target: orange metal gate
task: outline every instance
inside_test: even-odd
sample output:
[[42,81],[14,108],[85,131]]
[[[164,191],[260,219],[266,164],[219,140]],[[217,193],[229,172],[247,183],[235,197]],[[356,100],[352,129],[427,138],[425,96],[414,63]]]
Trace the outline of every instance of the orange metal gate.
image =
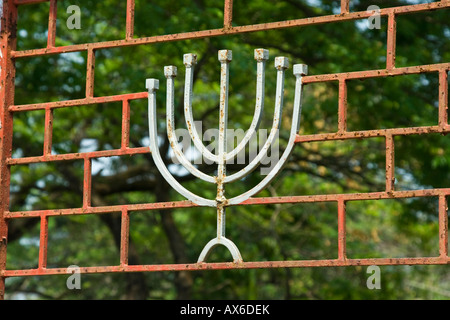
[[[338,259],[285,261],[204,263],[149,265],[128,265],[129,213],[134,211],[194,207],[190,201],[136,204],[100,207],[91,207],[91,163],[95,158],[148,153],[150,148],[133,148],[129,147],[130,111],[130,100],[147,99],[147,92],[98,97],[94,95],[95,50],[109,48],[221,36],[235,34],[329,23],[367,18],[371,16],[370,12],[349,12],[349,0],[341,0],[341,14],[251,25],[232,26],[233,0],[224,0],[224,28],[139,38],[134,38],[134,0],[127,0],[126,21],[126,38],[121,40],[71,45],[55,47],[57,0],[3,0],[3,14],[1,26],[1,54],[0,164],[0,298],[4,298],[6,277],[60,274],[66,274],[67,268],[47,268],[48,221],[53,216],[122,212],[120,264],[115,266],[85,267],[79,268],[82,273],[166,271],[213,269],[295,267],[380,265],[448,264],[450,260],[448,254],[448,226],[447,199],[450,194],[450,188],[441,188],[407,191],[395,191],[394,186],[395,175],[394,164],[394,136],[425,135],[429,133],[448,134],[450,130],[448,119],[448,74],[450,63],[445,63],[396,68],[395,64],[396,50],[396,19],[399,15],[450,8],[450,0],[381,9],[380,15],[388,18],[386,65],[385,69],[305,76],[304,85],[317,82],[337,82],[339,87],[338,131],[334,133],[306,135],[298,135],[295,143],[335,140],[357,139],[385,137],[386,177],[385,190],[380,192],[301,196],[251,198],[241,205],[257,205],[287,203],[334,202],[338,207]],[[439,198],[439,256],[423,258],[388,258],[348,259],[346,255],[346,203],[350,201],[403,198],[434,197]],[[436,125],[430,126],[358,131],[347,131],[347,84],[349,80],[416,74],[435,73],[439,75],[439,115]],[[84,160],[83,206],[79,208],[12,212],[9,207],[10,191],[10,170],[12,166],[24,164],[72,160]],[[14,105],[15,80],[15,61],[20,58],[57,54],[69,52],[87,52],[86,95],[82,99],[23,105]],[[53,109],[95,104],[103,102],[122,102],[122,136],[120,149],[70,154],[51,154]],[[36,217],[41,218],[40,231],[39,264],[36,269],[6,270],[8,226],[8,220]],[[39,49],[16,51],[17,6],[50,1],[47,47]],[[12,158],[13,117],[15,113],[31,110],[45,110],[45,128],[43,152],[41,156]]]

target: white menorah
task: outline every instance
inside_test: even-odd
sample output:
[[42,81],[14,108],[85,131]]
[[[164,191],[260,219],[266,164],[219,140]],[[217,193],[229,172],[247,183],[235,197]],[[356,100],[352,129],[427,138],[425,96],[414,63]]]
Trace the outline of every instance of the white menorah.
[[217,208],[217,236],[206,244],[199,257],[198,262],[205,262],[214,247],[224,245],[231,253],[235,264],[243,261],[238,248],[232,241],[225,237],[225,212],[226,206],[237,205],[248,199],[262,190],[271,182],[282,169],[293,149],[296,136],[299,130],[301,114],[302,76],[307,75],[307,66],[302,64],[294,64],[293,71],[296,78],[295,95],[290,136],[286,149],[279,160],[270,171],[256,186],[244,193],[229,199],[225,198],[225,184],[244,178],[249,174],[267,157],[267,153],[277,134],[280,126],[283,104],[285,70],[289,67],[288,57],[275,57],[275,66],[277,70],[277,80],[274,116],[271,131],[265,143],[254,159],[242,169],[230,175],[226,175],[226,164],[233,160],[246,146],[259,128],[264,107],[265,69],[265,64],[269,57],[268,49],[255,49],[255,58],[257,65],[256,105],[253,119],[249,129],[238,145],[231,151],[227,150],[227,135],[229,71],[229,64],[232,59],[232,50],[220,50],[217,55],[221,65],[219,133],[218,138],[217,155],[205,147],[194,124],[192,109],[192,97],[194,68],[198,57],[194,54],[184,54],[184,64],[186,68],[184,96],[184,109],[186,124],[191,138],[195,147],[204,157],[217,165],[217,176],[211,176],[202,172],[188,160],[180,148],[175,132],[174,119],[174,79],[177,74],[177,68],[173,66],[164,66],[164,73],[167,80],[166,115],[167,132],[170,145],[179,163],[194,176],[207,182],[217,185],[217,195],[214,200],[201,197],[188,190],[177,181],[165,165],[159,152],[157,128],[156,97],[156,92],[159,88],[159,79],[146,79],[146,86],[148,93],[150,150],[154,161],[161,174],[174,189],[189,200],[198,205]]

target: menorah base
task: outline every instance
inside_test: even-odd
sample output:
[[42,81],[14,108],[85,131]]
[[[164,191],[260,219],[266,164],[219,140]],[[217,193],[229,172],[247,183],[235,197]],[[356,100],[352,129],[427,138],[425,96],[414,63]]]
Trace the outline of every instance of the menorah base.
[[223,236],[219,237],[217,237],[208,242],[202,251],[197,262],[200,263],[205,262],[205,261],[208,257],[213,249],[217,246],[220,245],[224,245],[230,252],[233,258],[233,263],[238,263],[243,262],[240,252],[236,245],[230,240]]

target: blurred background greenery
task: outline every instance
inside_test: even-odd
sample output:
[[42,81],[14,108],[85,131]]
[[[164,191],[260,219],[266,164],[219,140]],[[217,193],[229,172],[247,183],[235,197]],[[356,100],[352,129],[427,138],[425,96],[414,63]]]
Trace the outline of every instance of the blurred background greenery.
[[[177,65],[179,73],[176,83],[176,106],[182,110],[184,68],[182,62],[183,53],[193,52],[198,55],[194,88],[194,117],[203,121],[203,129],[217,127],[219,66],[217,50],[233,49],[233,61],[230,67],[230,111],[229,128],[247,128],[253,116],[256,70],[252,51],[257,48],[269,48],[271,57],[266,69],[266,107],[262,127],[269,128],[272,118],[275,84],[274,56],[288,56],[292,63],[308,63],[310,75],[385,68],[387,20],[381,18],[381,29],[368,29],[366,19],[220,37],[96,50],[95,97],[145,91],[145,79],[154,77],[162,80],[158,95],[158,113],[163,133],[165,105],[164,65]],[[48,299],[446,299],[450,298],[449,269],[444,266],[383,266],[381,270],[381,291],[366,288],[366,267],[277,269],[82,275],[82,290],[67,290],[65,276],[7,278],[7,299]],[[245,261],[253,261],[337,258],[337,207],[334,202],[234,207],[228,210],[227,234],[238,246]],[[285,170],[260,196],[280,196],[383,191],[385,169],[384,138],[298,144]],[[347,203],[348,258],[438,256],[438,198],[413,198],[401,200],[357,201]],[[362,130],[438,124],[438,73],[348,81],[348,130]],[[195,263],[202,248],[215,234],[216,211],[210,207],[131,213],[129,264]],[[48,267],[116,265],[119,261],[120,213],[100,215],[55,217],[49,220]],[[98,206],[182,200],[159,175],[149,154],[102,158],[93,162],[92,205]],[[11,181],[11,210],[74,208],[82,206],[83,160],[13,166]],[[84,98],[86,53],[67,53],[17,60],[15,104],[22,104]],[[121,103],[99,104],[54,110],[53,153],[59,154],[120,148]],[[450,137],[437,134],[395,138],[396,190],[450,187]],[[135,38],[223,27],[223,0],[136,0]],[[57,46],[125,38],[125,0],[82,1],[62,0],[58,2]],[[444,9],[399,16],[397,22],[397,67],[450,62],[450,11]],[[243,25],[334,14],[339,13],[340,1],[324,0],[234,0],[233,25]],[[300,134],[328,133],[337,131],[338,86],[336,82],[306,85]],[[39,219],[28,218],[10,221],[7,269],[35,268],[37,264],[39,245]],[[13,157],[37,156],[43,154],[44,112],[33,111],[14,114]],[[49,3],[19,6],[18,33],[18,50],[46,47]],[[135,147],[148,146],[147,104],[144,99],[131,102],[130,146]],[[395,0],[352,0],[350,10],[365,11],[370,4],[383,8],[430,1]],[[289,70],[286,79],[286,93],[282,137],[288,133],[293,100],[294,78]],[[215,190],[191,176],[179,175],[180,182],[194,192],[209,197]],[[68,5],[78,5],[81,9],[81,30],[69,30],[66,25]],[[248,178],[227,188],[228,195],[239,194],[257,183],[262,177],[256,172]],[[218,247],[209,261],[229,261],[231,257],[224,248]],[[177,127],[183,127],[183,114],[177,111]]]

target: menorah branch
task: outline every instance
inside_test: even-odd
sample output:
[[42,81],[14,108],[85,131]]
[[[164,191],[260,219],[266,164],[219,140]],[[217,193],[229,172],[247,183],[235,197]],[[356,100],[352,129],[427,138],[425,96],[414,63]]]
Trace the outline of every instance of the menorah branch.
[[174,116],[174,79],[177,75],[177,68],[174,66],[165,66],[164,71],[165,77],[167,78],[166,101],[166,123],[168,139],[171,147],[177,160],[182,164],[185,169],[198,178],[211,183],[215,183],[215,178],[208,175],[202,172],[195,167],[187,158],[179,146],[177,137],[176,136]]
[[192,141],[193,141],[194,145],[205,158],[206,159],[217,163],[218,159],[218,156],[213,154],[204,146],[196,128],[194,122],[192,110],[193,83],[194,73],[194,67],[197,62],[197,56],[190,53],[183,56],[183,61],[186,69],[185,78],[184,101],[184,110],[186,125]]
[[289,67],[289,63],[288,58],[284,57],[276,57],[275,60],[275,67],[278,71],[277,72],[277,77],[276,94],[275,107],[273,121],[271,130],[268,138],[265,143],[263,147],[259,152],[257,156],[245,167],[239,171],[233,174],[226,177],[223,183],[230,183],[241,179],[249,174],[255,170],[267,156],[268,151],[273,144],[274,141],[278,134],[279,130],[283,107],[284,85],[285,74],[285,70]]
[[149,133],[150,147],[150,151],[154,162],[161,174],[172,187],[179,193],[191,201],[201,206],[205,206],[216,207],[216,201],[207,199],[194,194],[185,188],[175,179],[166,166],[160,155],[158,143],[157,123],[156,102],[156,92],[159,88],[159,80],[155,79],[146,79],[146,87],[149,93],[148,100]]
[[256,101],[254,115],[251,123],[249,128],[245,134],[241,141],[236,148],[231,151],[227,151],[226,162],[233,161],[238,154],[243,151],[246,146],[249,142],[255,135],[259,127],[261,120],[264,108],[265,90],[264,92],[265,84],[265,66],[266,62],[269,58],[269,51],[264,49],[256,49],[254,55],[255,59],[257,62],[257,73],[256,96]]

